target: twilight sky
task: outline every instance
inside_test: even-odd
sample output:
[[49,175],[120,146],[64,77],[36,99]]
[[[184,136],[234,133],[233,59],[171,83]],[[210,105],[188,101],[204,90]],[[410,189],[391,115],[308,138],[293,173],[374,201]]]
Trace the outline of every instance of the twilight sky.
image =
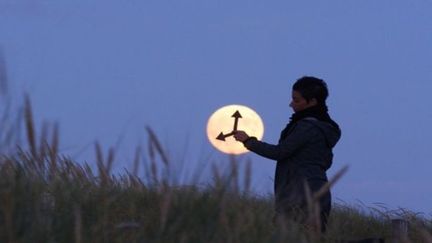
[[[343,136],[335,151],[334,165],[329,172],[330,176],[346,164],[351,168],[333,190],[335,199],[351,203],[362,202],[367,205],[382,203],[391,208],[401,207],[432,214],[431,158],[432,114],[430,95],[432,89],[432,0],[332,0],[328,1],[176,0],[134,0],[124,1],[102,0],[0,0],[0,47],[5,59],[10,95],[16,104],[21,103],[24,91],[30,94],[38,121],[59,122],[62,152],[80,161],[93,161],[95,140],[100,141],[105,147],[117,145],[116,169],[130,168],[135,146],[142,144],[145,148],[147,137],[144,127],[148,125],[154,129],[168,149],[175,163],[184,163],[184,174],[213,163],[228,166],[228,158],[212,148],[205,135],[206,119],[219,107],[231,104],[242,104],[252,108],[261,115],[265,126],[264,141],[275,143],[291,114],[289,106],[291,86],[296,79],[304,75],[313,75],[326,80],[330,90],[329,105],[331,114],[343,130]],[[238,158],[243,161],[249,158],[253,161],[253,189],[260,193],[271,193],[275,163],[250,153]]]

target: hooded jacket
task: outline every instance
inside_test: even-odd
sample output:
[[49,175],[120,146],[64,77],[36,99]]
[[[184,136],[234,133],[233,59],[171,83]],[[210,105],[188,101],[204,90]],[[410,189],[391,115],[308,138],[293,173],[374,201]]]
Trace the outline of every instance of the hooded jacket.
[[307,117],[295,122],[287,131],[283,131],[283,135],[277,145],[274,145],[259,141],[255,138],[249,139],[244,143],[247,149],[269,159],[277,161],[275,174],[274,187],[276,199],[276,206],[283,201],[286,206],[296,206],[303,203],[304,182],[306,181],[314,192],[318,190],[317,185],[319,187],[327,182],[327,177],[326,172],[332,164],[333,156],[332,149],[338,141],[341,135],[340,128],[331,124],[331,123],[319,120],[313,117]]

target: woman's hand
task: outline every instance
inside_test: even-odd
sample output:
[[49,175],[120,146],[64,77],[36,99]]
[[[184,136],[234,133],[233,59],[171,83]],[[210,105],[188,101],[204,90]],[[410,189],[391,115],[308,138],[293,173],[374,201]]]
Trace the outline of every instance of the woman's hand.
[[239,130],[237,131],[235,131],[234,134],[234,138],[238,141],[242,142],[246,141],[249,137],[249,136],[246,132]]

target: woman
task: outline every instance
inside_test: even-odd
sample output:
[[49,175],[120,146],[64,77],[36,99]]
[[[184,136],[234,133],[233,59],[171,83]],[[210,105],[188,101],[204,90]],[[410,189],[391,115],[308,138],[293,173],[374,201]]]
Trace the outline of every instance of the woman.
[[[274,184],[275,196],[276,218],[287,217],[304,223],[307,212],[307,206],[305,190],[307,184],[312,193],[317,191],[328,182],[326,172],[332,164],[333,155],[332,150],[341,136],[341,131],[337,123],[330,118],[326,103],[328,92],[326,83],[321,79],[306,76],[297,80],[292,88],[292,99],[290,106],[294,111],[287,126],[282,130],[278,144],[274,145],[259,141],[254,137],[250,137],[243,131],[237,131],[234,136],[236,140],[242,142],[247,149],[266,158],[277,161]],[[326,230],[326,224],[331,208],[331,195],[329,190],[319,199],[321,226],[322,233]]]

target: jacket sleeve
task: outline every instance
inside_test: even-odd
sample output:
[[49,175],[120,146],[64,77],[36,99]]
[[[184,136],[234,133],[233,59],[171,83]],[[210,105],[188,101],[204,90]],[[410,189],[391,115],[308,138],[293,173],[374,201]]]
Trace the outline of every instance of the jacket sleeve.
[[313,130],[313,125],[307,122],[299,121],[293,129],[293,131],[282,141],[279,144],[275,145],[260,141],[255,138],[251,138],[244,142],[244,146],[249,150],[259,155],[269,159],[276,160],[282,160],[287,158],[291,156],[300,148],[310,140],[313,135],[312,128]]

